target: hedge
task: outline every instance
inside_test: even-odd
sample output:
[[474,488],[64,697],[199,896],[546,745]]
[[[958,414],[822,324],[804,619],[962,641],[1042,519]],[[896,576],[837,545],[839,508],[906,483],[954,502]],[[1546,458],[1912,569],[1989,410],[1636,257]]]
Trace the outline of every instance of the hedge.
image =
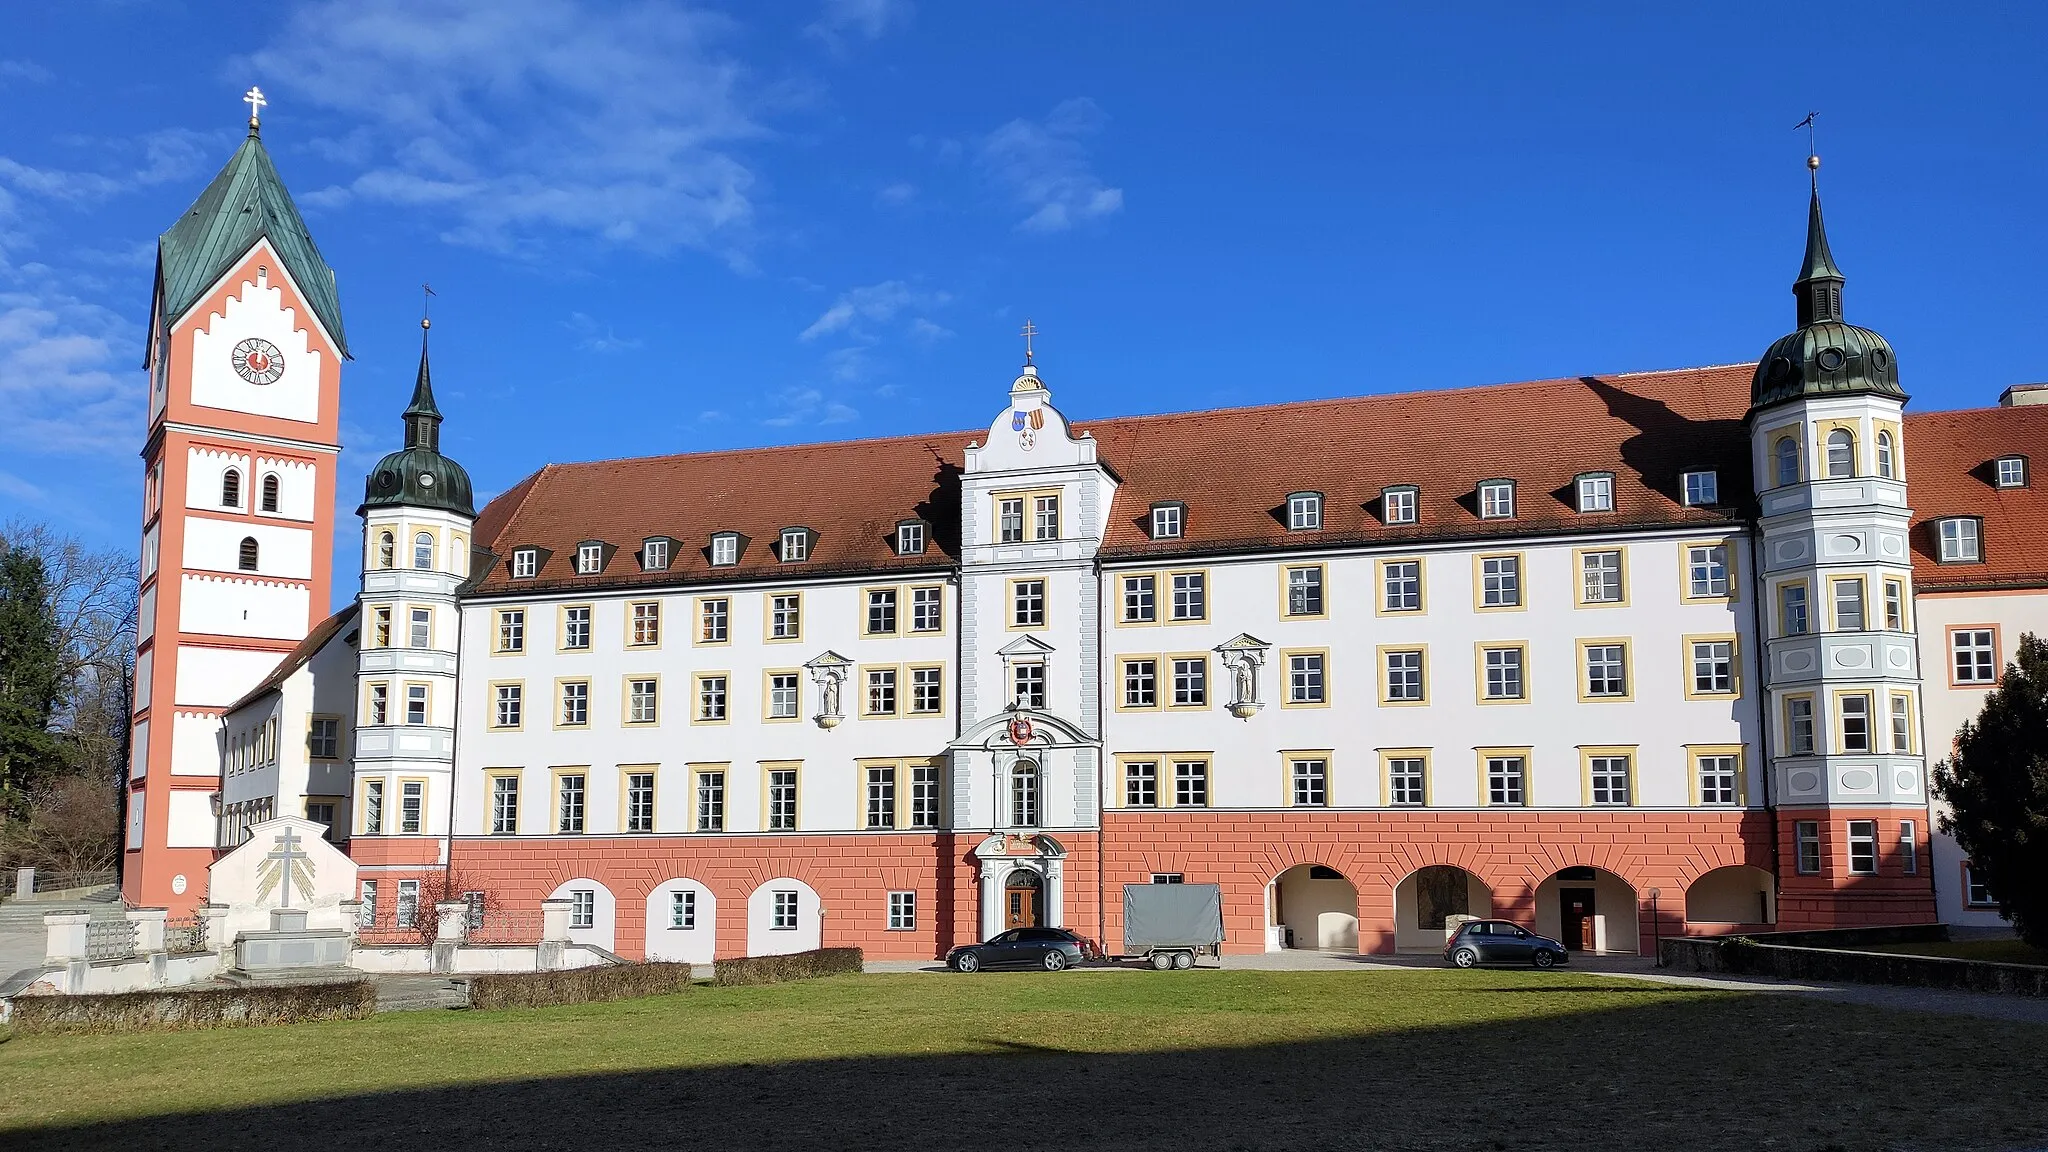
[[376,988],[368,981],[310,985],[153,991],[96,995],[26,995],[13,999],[11,1022],[18,1034],[77,1033],[99,1034],[299,1023],[324,1020],[369,1018],[376,1011]]
[[715,962],[714,984],[721,986],[756,985],[859,972],[863,971],[863,954],[860,948],[830,948],[790,954],[719,960]]
[[617,1000],[682,992],[691,986],[692,966],[686,963],[650,962],[547,971],[477,975],[469,978],[470,1006],[477,1009],[530,1008]]

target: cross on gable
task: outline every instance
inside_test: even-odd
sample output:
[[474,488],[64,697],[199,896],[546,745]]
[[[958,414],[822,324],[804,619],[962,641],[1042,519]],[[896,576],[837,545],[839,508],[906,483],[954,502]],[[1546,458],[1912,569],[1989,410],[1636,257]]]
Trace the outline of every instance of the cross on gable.
[[267,100],[261,92],[260,87],[252,86],[243,99],[251,108],[250,119],[252,127],[258,122],[261,108],[267,105]]

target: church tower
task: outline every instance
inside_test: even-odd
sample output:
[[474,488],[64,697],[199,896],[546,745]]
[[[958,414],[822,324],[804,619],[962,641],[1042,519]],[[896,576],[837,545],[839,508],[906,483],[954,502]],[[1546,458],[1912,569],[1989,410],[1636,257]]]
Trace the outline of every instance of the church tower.
[[[185,910],[202,900],[217,838],[221,716],[327,614],[330,591],[341,361],[348,357],[335,281],[262,144],[258,116],[264,98],[253,88],[247,138],[189,210],[160,238],[145,364],[149,377],[148,436],[143,447],[144,515],[123,896],[132,904]],[[253,764],[275,754],[277,741],[306,739],[305,732],[279,732],[251,752]]]
[[1780,925],[1792,927],[1921,922],[1934,917],[1914,610],[1902,414],[1905,402],[1892,349],[1881,335],[1843,320],[1843,284],[1825,232],[1816,180],[1810,203],[1804,266],[1794,286],[1798,327],[1766,350],[1755,372],[1747,421],[1760,508],[1758,572],[1766,655],[1768,753],[1779,843]]
[[421,912],[417,877],[422,867],[441,863],[451,804],[460,620],[457,593],[468,577],[474,512],[471,482],[464,468],[440,452],[441,415],[432,392],[425,320],[413,398],[403,413],[404,446],[380,459],[367,476],[360,512],[365,526],[360,607],[351,856],[360,868],[366,912],[379,924],[404,923]]

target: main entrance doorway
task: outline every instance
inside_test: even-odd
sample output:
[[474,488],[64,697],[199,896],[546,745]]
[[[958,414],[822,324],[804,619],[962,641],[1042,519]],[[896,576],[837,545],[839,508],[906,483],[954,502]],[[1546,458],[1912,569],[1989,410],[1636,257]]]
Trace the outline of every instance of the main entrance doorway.
[[1017,868],[1010,873],[1005,885],[1006,913],[1006,927],[1011,928],[1040,926],[1044,916],[1044,889],[1042,877],[1036,872],[1026,868]]
[[1569,951],[1585,951],[1594,945],[1592,928],[1595,911],[1595,892],[1593,888],[1559,888],[1561,923],[1561,942]]

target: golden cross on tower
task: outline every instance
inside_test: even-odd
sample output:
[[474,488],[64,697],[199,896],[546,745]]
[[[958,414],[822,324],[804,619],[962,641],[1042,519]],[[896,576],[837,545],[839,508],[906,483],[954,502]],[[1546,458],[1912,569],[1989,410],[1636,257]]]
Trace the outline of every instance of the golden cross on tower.
[[249,124],[252,129],[258,127],[261,106],[267,106],[267,100],[261,92],[259,87],[252,86],[243,98],[244,102],[249,104],[251,109]]
[[1033,363],[1033,353],[1032,338],[1039,332],[1028,318],[1020,332],[1026,342],[1026,365]]

